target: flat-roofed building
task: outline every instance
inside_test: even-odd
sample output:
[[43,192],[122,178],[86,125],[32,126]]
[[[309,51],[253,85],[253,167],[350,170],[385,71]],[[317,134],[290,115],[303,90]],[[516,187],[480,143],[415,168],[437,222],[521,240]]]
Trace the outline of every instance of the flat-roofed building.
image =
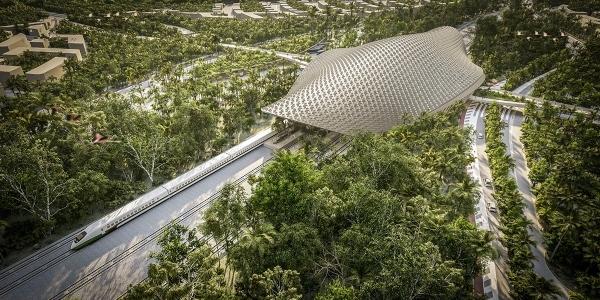
[[51,59],[45,63],[27,72],[26,76],[29,81],[45,81],[52,78],[60,79],[64,74],[64,66],[68,58],[62,57],[56,57]]
[[0,53],[5,53],[17,48],[23,47],[24,48],[29,48],[30,44],[24,34],[20,33],[20,34],[15,35],[6,40],[2,42],[0,42]]
[[82,57],[79,49],[73,49],[51,48],[44,48],[34,47],[30,48],[21,47],[13,49],[3,54],[4,59],[14,59],[19,57],[23,55],[27,51],[34,53],[42,53],[53,54],[57,56],[62,56],[68,58],[76,59],[77,61],[81,61]]
[[67,41],[69,49],[78,49],[82,55],[87,55],[88,51],[87,50],[87,46],[84,38],[83,35],[75,34],[56,34],[55,37],[65,38],[68,40]]
[[22,68],[20,66],[0,65],[0,83],[2,84],[12,77],[20,75],[24,75]]
[[30,41],[31,48],[32,47],[43,48],[47,48],[49,47],[49,43],[48,39],[42,38],[37,38],[39,39],[34,39]]
[[47,28],[45,23],[43,23],[39,24],[29,25],[27,28],[29,35],[36,37],[41,37],[50,35],[49,34],[49,32]]

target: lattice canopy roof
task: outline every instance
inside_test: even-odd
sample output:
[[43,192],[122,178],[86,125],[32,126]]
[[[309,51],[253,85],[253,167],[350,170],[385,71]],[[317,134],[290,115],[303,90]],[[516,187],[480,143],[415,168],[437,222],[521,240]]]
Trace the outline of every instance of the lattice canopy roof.
[[346,134],[351,134],[363,131],[376,132],[383,132],[400,123],[406,114],[416,116],[424,112],[440,110],[457,100],[465,98],[484,82],[483,70],[471,62],[467,55],[461,35],[454,27],[440,27],[427,32],[394,37],[373,42],[356,47],[330,50],[314,59],[300,75],[285,97],[263,109],[264,112],[302,123]]

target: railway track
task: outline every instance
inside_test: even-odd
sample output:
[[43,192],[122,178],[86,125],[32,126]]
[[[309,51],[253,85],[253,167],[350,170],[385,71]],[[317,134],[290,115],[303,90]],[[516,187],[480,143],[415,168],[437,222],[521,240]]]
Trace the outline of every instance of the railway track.
[[[153,232],[114,257],[105,263],[86,274],[86,275],[60,291],[50,299],[60,299],[68,297],[95,279],[114,266],[130,257],[139,250],[156,241],[169,226],[187,221],[190,218],[209,206],[212,202],[220,196],[220,190],[179,215],[168,223]],[[9,266],[0,273],[0,281],[13,273],[21,270],[41,259],[46,258],[51,255],[62,249],[63,251],[59,253],[49,261],[31,270],[0,288],[0,297],[15,289],[32,278],[57,265],[75,253],[68,246],[72,241],[73,237],[85,227],[83,227],[58,240],[40,251],[29,256],[13,265]],[[252,175],[257,173],[273,159],[270,158],[244,175],[232,183],[237,185],[243,183]],[[329,144],[327,148],[333,148],[340,142],[341,138],[336,138]],[[343,151],[339,150],[348,146],[349,142],[333,152],[330,156],[337,156]],[[289,149],[297,145],[300,139],[294,141],[283,149]],[[191,185],[178,192],[178,193],[192,186]]]
[[[67,297],[96,278],[102,275],[102,273],[118,263],[126,259],[132,255],[138,250],[143,248],[158,239],[170,226],[181,223],[191,217],[196,215],[203,209],[207,207],[216,199],[220,196],[220,191],[219,191],[194,206],[152,233],[143,239],[139,241],[104,264],[90,272],[83,277],[72,284],[68,287],[58,292],[55,296],[49,299],[61,299]],[[248,177],[260,171],[272,159],[268,159],[262,164],[231,183],[237,185],[247,180]]]

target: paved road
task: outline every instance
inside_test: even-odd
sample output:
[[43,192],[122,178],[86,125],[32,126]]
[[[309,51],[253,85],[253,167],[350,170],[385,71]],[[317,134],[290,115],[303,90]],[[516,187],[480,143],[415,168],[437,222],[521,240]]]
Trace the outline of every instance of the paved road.
[[524,117],[520,114],[513,114],[508,121],[508,125],[504,131],[504,143],[507,145],[510,155],[516,164],[512,173],[517,183],[519,191],[523,198],[525,204],[524,211],[525,217],[533,224],[528,228],[528,232],[535,244],[530,248],[535,258],[533,262],[535,273],[553,283],[563,292],[562,299],[567,299],[567,289],[556,277],[549,268],[546,261],[546,250],[543,241],[543,237],[535,205],[535,199],[531,191],[531,184],[528,177],[529,170],[527,164],[524,152],[523,146],[520,140],[521,134],[521,125]]
[[302,68],[308,66],[308,62],[298,58],[302,56],[300,55],[291,53],[269,50],[271,49],[265,49],[257,47],[246,46],[231,44],[220,43],[219,45],[223,47],[239,49],[249,51],[255,51],[267,53],[273,53],[277,56],[297,64]]
[[483,182],[485,178],[491,178],[491,173],[487,156],[485,152],[486,146],[486,140],[477,138],[478,133],[485,134],[484,119],[486,104],[478,103],[472,103],[468,108],[464,124],[475,128],[475,136],[472,145],[472,154],[476,158],[469,171],[474,180],[480,185],[480,197],[475,207],[475,221],[478,228],[491,232],[494,238],[492,242],[492,247],[498,251],[499,257],[493,261],[489,261],[486,265],[486,269],[482,275],[483,279],[483,289],[485,298],[493,300],[504,299],[508,299],[508,294],[509,290],[508,279],[505,270],[508,269],[506,261],[506,250],[499,241],[502,236],[500,229],[500,224],[496,214],[491,213],[488,209],[488,203],[496,203],[492,196],[492,190],[485,187]]
[[[523,148],[520,140],[523,117],[519,111],[503,109],[501,119],[508,124],[503,133],[503,142],[507,145],[507,149],[515,163],[515,167],[512,173],[517,183],[518,188],[525,204],[524,215],[534,225],[528,228],[528,232],[535,244],[530,248],[534,256],[533,269],[536,274],[555,284],[563,293],[561,299],[567,299],[567,289],[550,270],[545,260],[546,250],[543,244],[543,237],[536,210],[534,197],[531,191],[531,186],[528,176],[528,169]],[[495,234],[496,239],[501,238],[500,224],[496,214],[490,213],[487,207],[487,203],[494,203],[498,206],[492,196],[492,190],[484,187],[483,182],[484,178],[491,178],[488,159],[485,153],[485,139],[475,139],[473,152],[476,158],[473,170],[475,180],[480,183],[482,197],[476,207],[476,221],[479,228],[490,231]],[[495,240],[492,245],[499,251],[500,256],[494,261],[492,265],[488,264],[488,273],[484,275],[484,290],[488,299],[508,299],[509,286],[507,277],[504,271],[508,269],[506,258],[506,249]],[[471,125],[475,128],[476,133],[485,133],[484,120],[486,103],[472,103],[469,108],[467,115]],[[486,279],[490,280],[489,285],[485,285]],[[468,122],[466,116],[464,124]]]
[[[184,190],[158,206],[114,231],[91,245],[77,251],[71,251],[69,242],[65,243],[37,260],[18,269],[6,269],[0,272],[0,299],[38,299],[61,298],[67,296],[83,299],[113,299],[122,294],[130,284],[134,284],[145,278],[147,267],[149,263],[148,256],[151,251],[157,250],[156,239],[149,238],[160,228],[177,217],[202,203],[217,192],[224,183],[238,179],[261,165],[272,157],[272,151],[262,145],[204,179]],[[181,222],[186,225],[194,224],[203,209],[199,209]]]
[[557,69],[553,69],[543,74],[538,76],[527,82],[518,87],[512,91],[513,94],[526,96],[530,95],[533,91],[534,86],[535,82],[542,78],[546,77],[546,76],[555,71]]

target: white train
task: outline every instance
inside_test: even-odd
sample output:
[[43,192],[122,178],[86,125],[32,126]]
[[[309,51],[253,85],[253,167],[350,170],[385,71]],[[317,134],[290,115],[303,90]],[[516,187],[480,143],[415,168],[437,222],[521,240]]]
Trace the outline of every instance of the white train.
[[71,246],[73,250],[79,249],[97,240],[111,231],[119,227],[166,200],[171,196],[219,169],[244,154],[258,147],[275,134],[271,129],[266,129],[251,137],[241,143],[218,155],[176,178],[158,187],[136,199],[89,225],[75,236]]

